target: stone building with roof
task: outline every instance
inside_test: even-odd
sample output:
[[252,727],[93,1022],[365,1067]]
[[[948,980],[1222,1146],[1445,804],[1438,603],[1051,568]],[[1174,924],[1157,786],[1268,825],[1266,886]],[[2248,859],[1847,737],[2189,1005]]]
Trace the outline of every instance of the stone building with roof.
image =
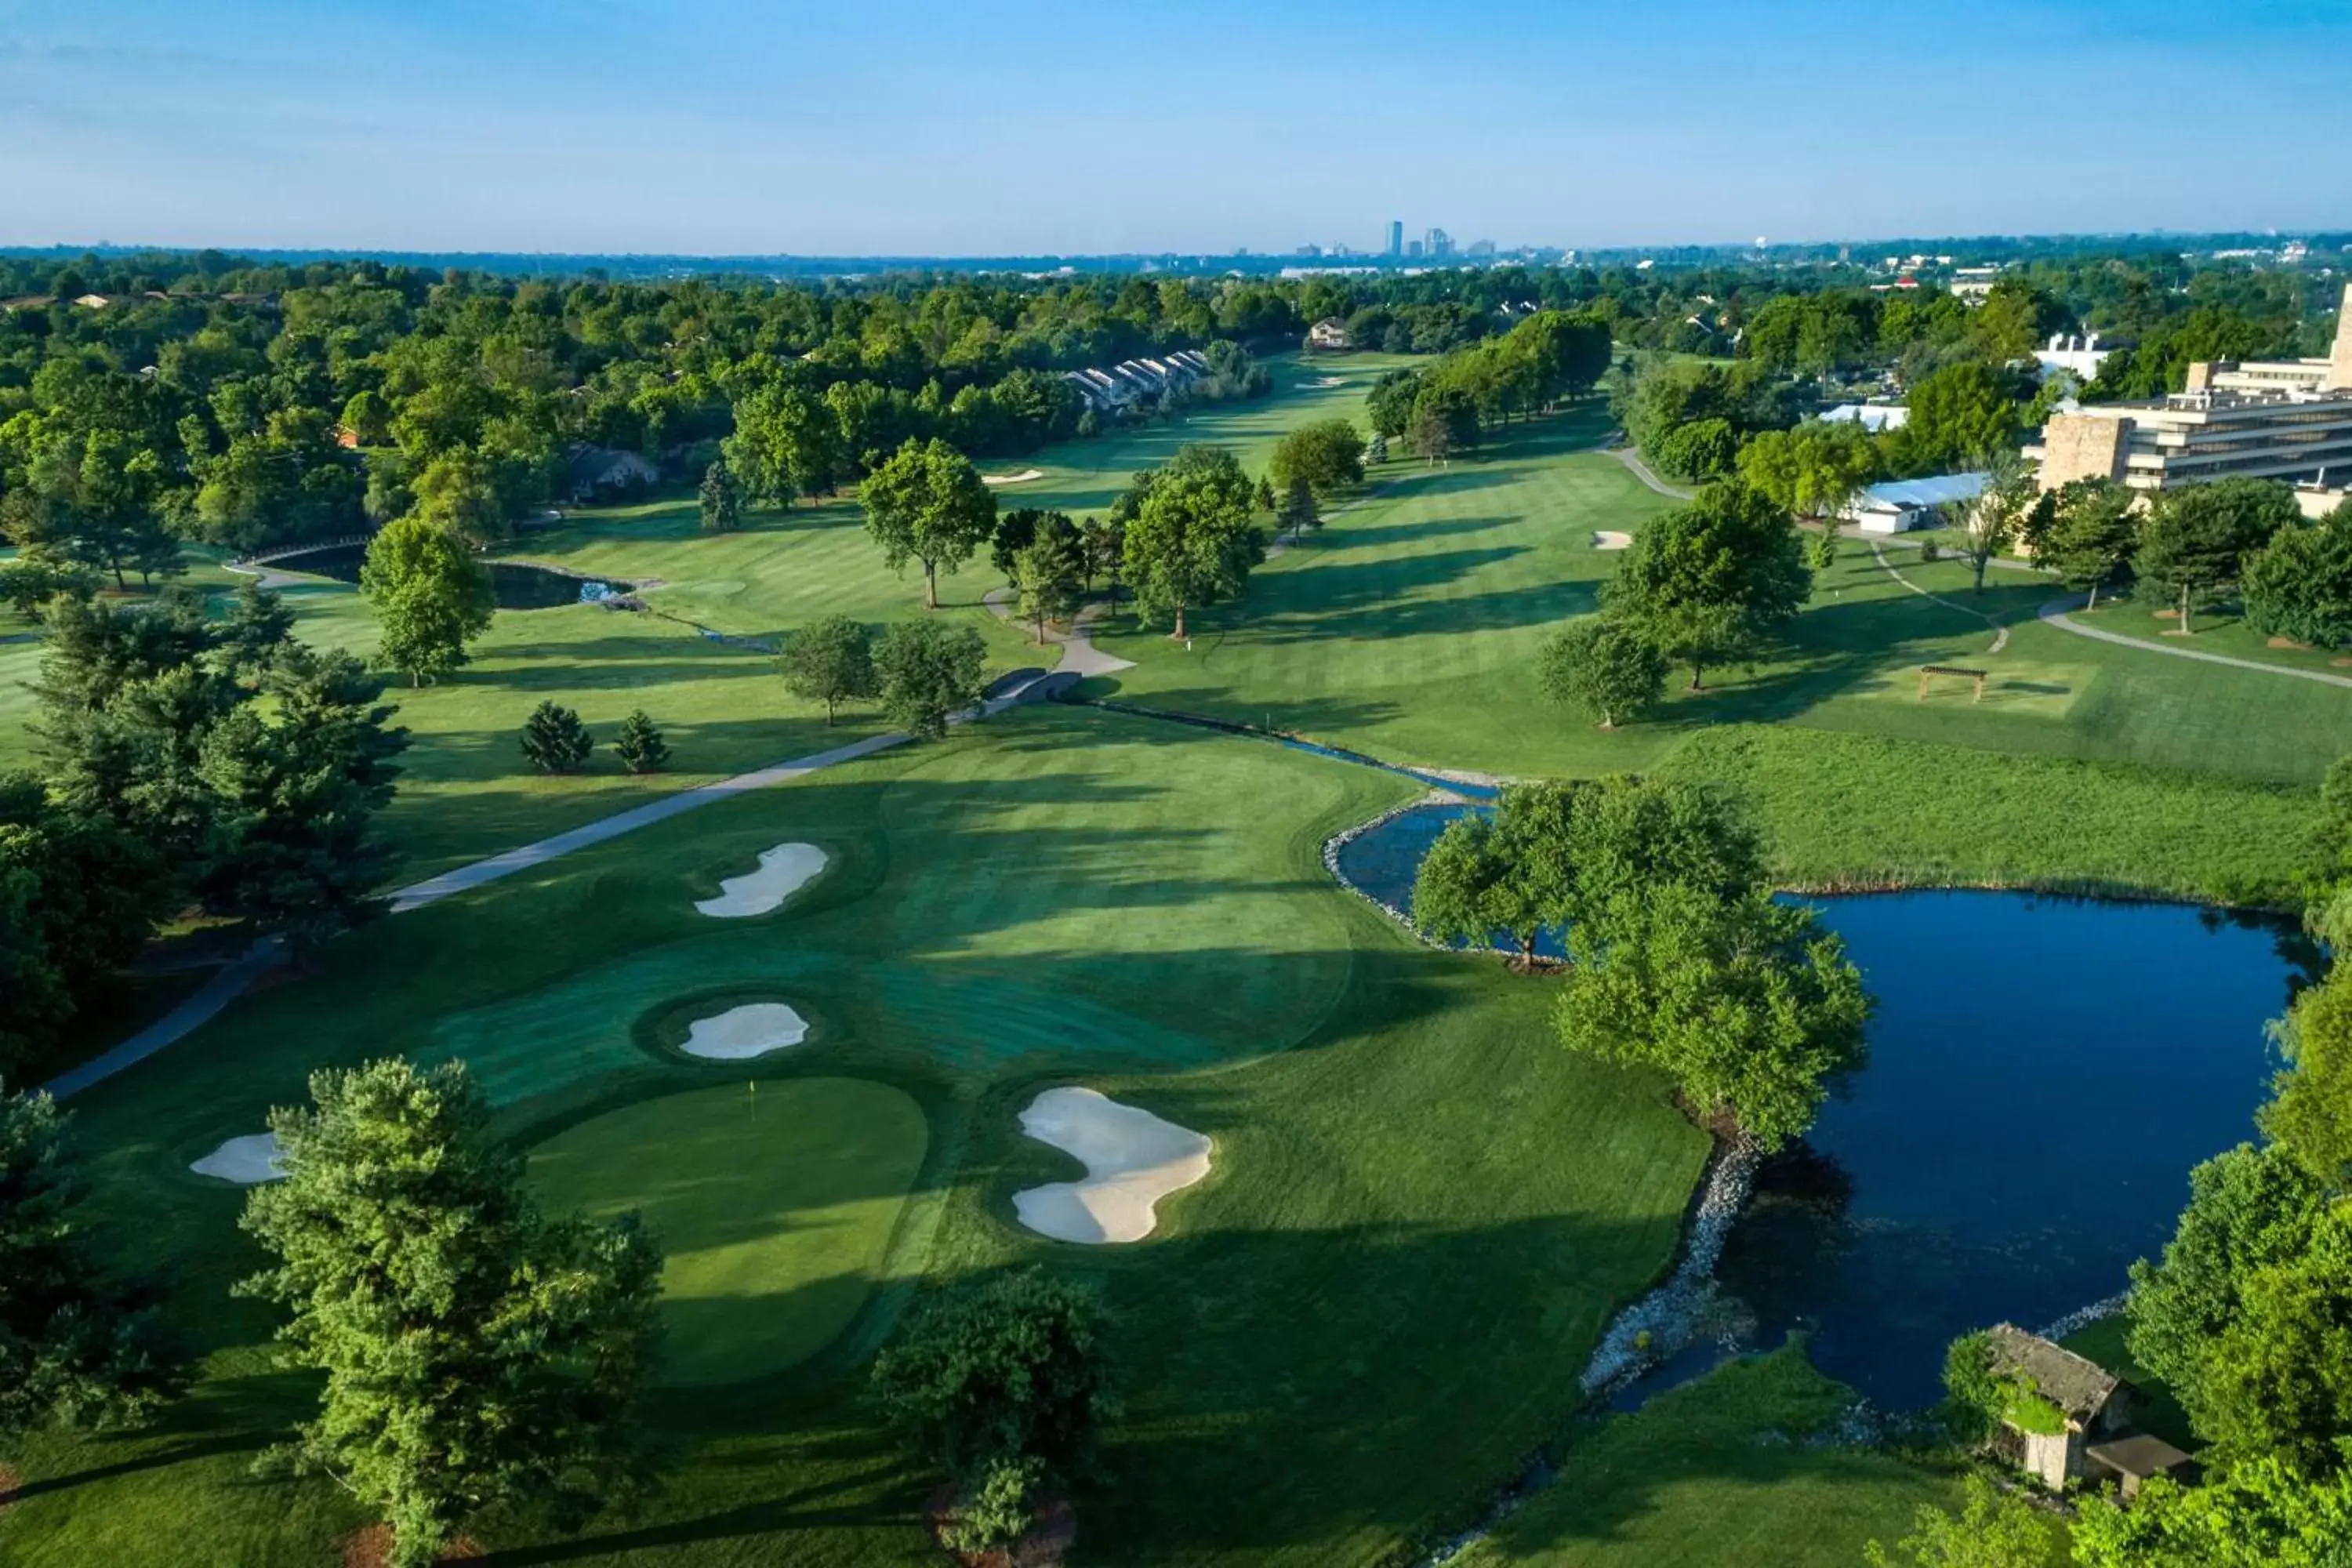
[[2003,1323],[1988,1331],[1991,1371],[2032,1398],[2038,1419],[2028,1417],[2021,1407],[2005,1425],[2007,1440],[2022,1468],[2054,1492],[2078,1480],[2116,1483],[2126,1498],[2136,1494],[2141,1482],[2156,1474],[2182,1478],[2194,1468],[2193,1458],[2162,1439],[2129,1426],[2136,1390],[2126,1381],[2050,1340]]

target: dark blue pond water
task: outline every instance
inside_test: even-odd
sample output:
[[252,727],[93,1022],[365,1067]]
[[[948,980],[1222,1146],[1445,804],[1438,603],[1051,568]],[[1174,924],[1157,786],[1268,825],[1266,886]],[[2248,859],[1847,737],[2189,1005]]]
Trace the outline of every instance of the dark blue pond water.
[[[2309,952],[2294,934],[2182,906],[2086,902],[2006,893],[1928,892],[1813,899],[1878,997],[1867,1066],[1825,1107],[1805,1143],[1769,1163],[1717,1271],[1722,1291],[1751,1317],[1748,1342],[1772,1345],[1790,1328],[1809,1329],[1814,1362],[1887,1406],[1922,1405],[1937,1396],[1943,1348],[1961,1331],[2006,1319],[2032,1329],[2125,1288],[2129,1262],[2160,1249],[2186,1197],[2189,1167],[2252,1134],[2252,1116],[2277,1064],[2263,1026],[2283,1010]],[[1419,858],[1460,807],[1417,810],[1343,847],[1340,870],[1385,901],[1402,906]]]
[[[488,567],[496,605],[502,609],[525,610],[591,603],[626,592],[626,585],[581,577],[523,563],[488,562]],[[357,584],[365,552],[358,546],[331,546],[277,558],[273,563],[283,571],[326,576],[340,581]]]

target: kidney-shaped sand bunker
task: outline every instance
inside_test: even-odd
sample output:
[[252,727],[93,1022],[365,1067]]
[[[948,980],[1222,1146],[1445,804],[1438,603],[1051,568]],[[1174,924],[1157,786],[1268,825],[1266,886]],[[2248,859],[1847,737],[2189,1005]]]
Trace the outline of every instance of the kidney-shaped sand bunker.
[[699,913],[717,918],[745,918],[769,913],[823,870],[829,859],[822,848],[807,843],[783,843],[761,853],[756,870],[722,880],[719,897],[698,901],[694,906]]
[[1085,1244],[1126,1243],[1143,1239],[1156,1227],[1155,1203],[1161,1197],[1202,1181],[1210,1172],[1211,1140],[1139,1108],[1118,1103],[1088,1088],[1059,1088],[1043,1091],[1019,1117],[1024,1134],[1071,1154],[1088,1167],[1085,1179],[1024,1190],[1013,1196],[1016,1214],[1024,1226],[1056,1239]]

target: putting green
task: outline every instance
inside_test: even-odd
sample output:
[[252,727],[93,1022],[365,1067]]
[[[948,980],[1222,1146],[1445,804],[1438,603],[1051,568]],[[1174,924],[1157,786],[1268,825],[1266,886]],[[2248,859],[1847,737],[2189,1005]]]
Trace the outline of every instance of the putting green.
[[667,1255],[661,1307],[667,1336],[665,1383],[708,1385],[761,1376],[793,1366],[824,1347],[846,1327],[882,1275],[889,1238],[927,1149],[927,1122],[913,1098],[884,1084],[845,1079],[814,1079],[703,1089],[662,1098],[596,1117],[541,1143],[530,1157],[530,1177],[543,1205],[554,1214],[581,1210],[601,1219],[638,1209]]

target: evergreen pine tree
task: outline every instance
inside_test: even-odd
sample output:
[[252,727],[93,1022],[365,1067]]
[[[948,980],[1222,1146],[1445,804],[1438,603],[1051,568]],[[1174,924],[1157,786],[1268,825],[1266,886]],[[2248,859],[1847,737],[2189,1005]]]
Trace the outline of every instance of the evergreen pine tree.
[[520,741],[525,758],[543,773],[564,773],[577,772],[586,764],[593,747],[590,733],[575,710],[544,700],[529,717]]
[[704,532],[719,533],[735,531],[740,525],[742,500],[740,488],[722,458],[711,463],[707,468],[699,488],[700,527]]
[[631,773],[639,774],[662,771],[669,760],[669,751],[660,731],[646,712],[638,709],[625,718],[612,747]]

